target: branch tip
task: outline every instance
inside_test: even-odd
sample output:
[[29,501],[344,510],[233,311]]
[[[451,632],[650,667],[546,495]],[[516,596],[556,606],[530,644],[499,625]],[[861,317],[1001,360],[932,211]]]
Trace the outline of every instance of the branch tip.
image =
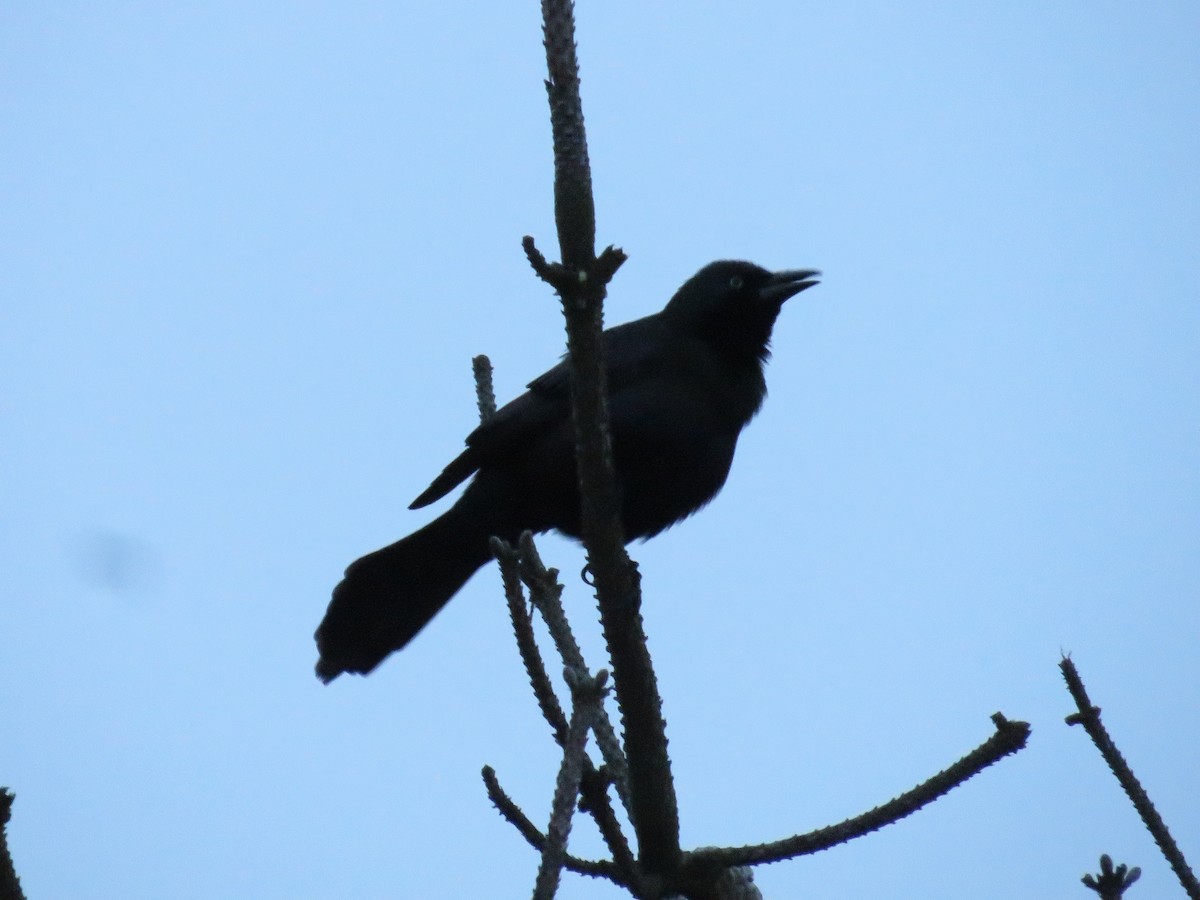
[[496,413],[496,404],[492,378],[493,370],[489,358],[485,355],[481,354],[473,357],[472,362],[473,373],[475,382],[478,408],[481,423],[485,423]]

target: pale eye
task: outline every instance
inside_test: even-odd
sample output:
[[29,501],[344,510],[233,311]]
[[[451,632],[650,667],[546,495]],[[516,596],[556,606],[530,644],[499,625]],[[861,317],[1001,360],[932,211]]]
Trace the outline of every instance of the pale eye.
[[744,284],[742,277],[736,275],[731,277],[729,284],[734,290],[738,290],[742,288]]

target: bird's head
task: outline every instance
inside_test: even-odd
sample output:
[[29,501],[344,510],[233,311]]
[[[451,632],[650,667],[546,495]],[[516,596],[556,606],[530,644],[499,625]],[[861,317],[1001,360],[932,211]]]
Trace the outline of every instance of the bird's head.
[[684,283],[664,309],[663,316],[672,326],[702,337],[721,353],[726,353],[738,359],[756,359],[762,363],[769,355],[769,342],[775,321],[784,301],[816,284],[817,270],[784,270],[773,272],[746,261],[717,261],[706,266]]

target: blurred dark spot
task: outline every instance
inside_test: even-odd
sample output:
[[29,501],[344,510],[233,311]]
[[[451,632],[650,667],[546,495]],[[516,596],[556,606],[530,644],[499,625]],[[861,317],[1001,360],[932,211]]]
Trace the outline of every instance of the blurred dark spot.
[[160,565],[159,554],[152,545],[135,537],[103,529],[95,529],[84,533],[72,541],[71,554],[77,576],[88,586],[118,593],[144,593],[156,584]]

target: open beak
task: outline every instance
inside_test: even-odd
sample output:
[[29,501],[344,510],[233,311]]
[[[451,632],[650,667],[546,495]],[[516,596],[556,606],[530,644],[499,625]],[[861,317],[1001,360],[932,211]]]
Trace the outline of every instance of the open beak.
[[772,274],[766,285],[760,289],[760,295],[763,299],[781,304],[793,296],[819,283],[815,278],[820,275],[819,270],[782,270]]

